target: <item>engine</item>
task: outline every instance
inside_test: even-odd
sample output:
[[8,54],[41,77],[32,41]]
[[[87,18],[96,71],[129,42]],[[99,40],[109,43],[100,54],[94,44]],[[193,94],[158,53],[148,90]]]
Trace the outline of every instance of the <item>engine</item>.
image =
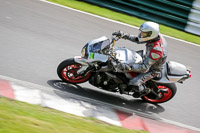
[[117,92],[118,90],[118,85],[115,80],[114,80],[104,72],[96,72],[98,73],[93,73],[94,75],[89,81],[89,83],[99,88],[101,88],[108,91]]

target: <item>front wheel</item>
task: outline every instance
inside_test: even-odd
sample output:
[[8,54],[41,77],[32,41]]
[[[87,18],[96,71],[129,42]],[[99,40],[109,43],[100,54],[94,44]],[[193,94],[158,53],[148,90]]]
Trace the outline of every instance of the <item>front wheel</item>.
[[69,58],[71,59],[63,60],[65,61],[61,62],[57,68],[57,73],[60,78],[64,81],[70,83],[76,84],[85,82],[89,80],[91,76],[91,72],[88,73],[84,76],[76,76],[78,77],[74,76],[78,73],[76,72],[83,66],[80,64],[75,62],[73,58]]
[[158,99],[154,94],[150,93],[147,95],[142,97],[142,100],[152,103],[163,103],[168,101],[173,98],[176,93],[177,89],[176,85],[173,83],[169,83],[171,84],[157,84],[158,91],[158,95],[160,95]]

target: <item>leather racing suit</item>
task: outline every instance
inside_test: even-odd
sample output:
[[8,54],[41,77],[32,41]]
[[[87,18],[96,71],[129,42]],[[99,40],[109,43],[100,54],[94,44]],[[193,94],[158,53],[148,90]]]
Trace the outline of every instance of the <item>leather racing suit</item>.
[[[131,69],[130,71],[140,73],[139,75],[131,80],[130,79],[129,85],[137,86],[139,90],[136,91],[140,92],[144,90],[143,84],[149,80],[157,76],[162,70],[164,66],[163,64],[167,61],[166,60],[168,52],[167,47],[167,43],[163,36],[160,33],[159,36],[151,41],[146,43],[146,52],[143,58],[143,62],[140,64],[128,64]],[[126,38],[124,39],[127,39],[133,42],[140,44],[140,43],[138,40],[138,38],[132,35],[127,35],[126,33]]]

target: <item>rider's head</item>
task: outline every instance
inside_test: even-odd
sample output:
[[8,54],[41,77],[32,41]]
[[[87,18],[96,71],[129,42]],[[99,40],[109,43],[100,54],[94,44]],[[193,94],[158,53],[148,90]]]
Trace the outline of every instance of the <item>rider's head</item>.
[[142,43],[146,42],[150,42],[157,38],[158,38],[159,34],[159,25],[156,23],[148,21],[148,22],[143,23],[140,27],[139,29],[140,31],[138,37],[139,42]]

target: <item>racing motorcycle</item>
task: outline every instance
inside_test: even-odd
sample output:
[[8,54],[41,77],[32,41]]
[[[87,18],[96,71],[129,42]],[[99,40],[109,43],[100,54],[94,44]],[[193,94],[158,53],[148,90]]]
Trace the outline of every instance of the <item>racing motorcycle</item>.
[[[116,67],[118,63],[125,63],[129,64],[138,63],[142,63],[143,59],[142,57],[143,51],[136,51],[123,47],[115,47],[115,43],[121,38],[116,36],[112,36],[111,42],[107,37],[103,36],[101,37],[90,41],[81,49],[81,56],[76,56],[72,58],[67,59],[60,63],[57,68],[57,73],[60,78],[65,82],[73,84],[77,84],[82,83],[89,81],[89,83],[98,88],[109,91],[113,92],[117,92],[121,94],[132,95],[136,92],[133,89],[128,85],[129,81],[138,75],[140,73],[130,72],[122,72]],[[150,88],[150,93],[142,96],[141,99],[148,102],[153,103],[163,103],[168,101],[173,98],[176,93],[177,89],[175,83],[182,83],[187,79],[191,77],[191,72],[189,68],[182,64],[172,61],[168,61],[164,64],[164,68],[159,76],[149,80],[145,84],[146,87]]]

